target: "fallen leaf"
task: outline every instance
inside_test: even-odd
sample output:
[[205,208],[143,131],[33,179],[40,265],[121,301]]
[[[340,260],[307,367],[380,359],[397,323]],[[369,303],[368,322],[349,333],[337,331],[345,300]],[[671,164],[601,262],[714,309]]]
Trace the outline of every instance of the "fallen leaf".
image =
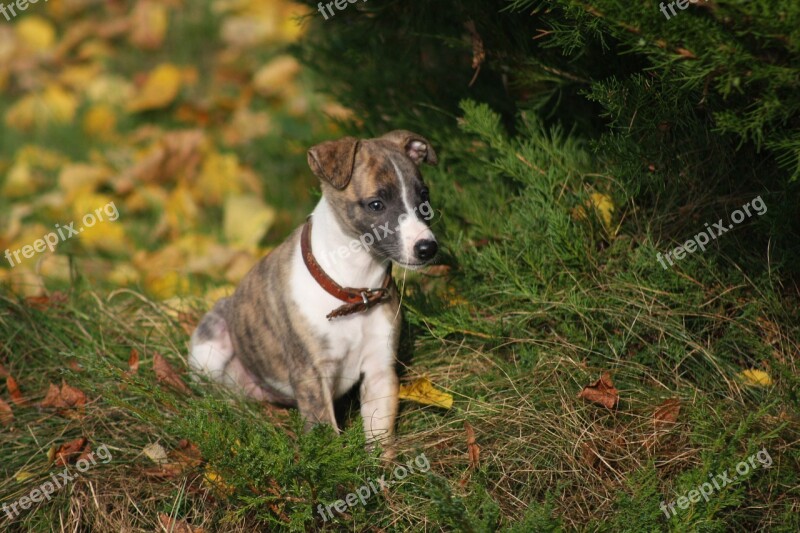
[[35,476],[35,474],[31,472],[22,470],[24,471],[19,471],[15,476],[15,480],[19,483],[21,483],[28,479],[29,479]]
[[229,496],[234,492],[235,488],[226,483],[221,475],[206,465],[204,477],[204,483],[222,495]]
[[412,401],[426,405],[432,405],[448,409],[452,408],[453,400],[452,395],[442,391],[437,390],[432,384],[428,378],[424,377],[416,380],[410,384],[400,386],[398,398]]
[[18,198],[30,195],[39,189],[39,180],[38,176],[34,171],[32,165],[23,161],[18,161],[8,170],[3,186],[0,190],[0,194],[5,197],[12,198]]
[[10,425],[14,418],[13,412],[10,405],[1,398],[0,399],[0,424],[6,426]]
[[139,357],[139,351],[132,347],[128,361],[128,368],[129,366],[128,374],[134,374],[138,372],[140,358]]
[[271,97],[283,95],[287,94],[287,88],[294,80],[300,70],[300,65],[294,57],[286,55],[277,57],[259,69],[255,74],[253,78],[253,86],[258,93],[264,96]]
[[174,65],[170,64],[161,64],[151,71],[144,84],[127,106],[128,111],[135,112],[164,108],[170,105],[177,97],[181,87],[182,77],[182,73],[180,69]]
[[680,400],[676,398],[672,398],[664,401],[655,411],[653,417],[656,428],[672,425],[676,422],[681,409]]
[[753,369],[747,369],[738,374],[739,378],[744,381],[745,385],[765,387],[773,384],[772,380],[769,374],[763,370]]
[[54,451],[55,466],[65,466],[70,463],[73,459],[76,461],[84,454],[87,446],[87,440],[84,436],[74,440],[60,446]]
[[591,385],[585,386],[578,396],[578,398],[582,398],[587,400],[604,406],[609,409],[613,409],[618,404],[619,398],[618,390],[614,386],[609,373],[605,371],[598,381]]
[[165,464],[169,461],[168,456],[166,451],[160,444],[156,443],[152,443],[145,446],[142,450],[145,456],[149,458],[152,461],[157,464]]
[[29,403],[23,396],[16,380],[11,376],[6,377],[6,383],[9,394],[14,404],[21,407],[27,406]]
[[237,245],[249,249],[255,248],[263,236],[273,223],[276,217],[276,212],[272,207],[268,206],[259,198],[255,196],[231,196],[226,200],[224,208],[224,220],[223,224],[225,237],[230,244]]
[[30,130],[34,128],[45,128],[53,124],[66,124],[72,122],[76,113],[78,102],[75,96],[58,85],[52,84],[40,92],[29,94],[20,99],[7,111],[5,119],[8,126],[21,130]]
[[131,43],[138,48],[145,50],[154,50],[159,48],[163,43],[168,24],[168,14],[167,7],[162,3],[149,0],[142,0],[136,4],[130,15],[131,32],[129,38]]
[[184,394],[189,394],[190,390],[182,380],[177,372],[168,362],[163,356],[156,352],[153,359],[153,366],[157,381],[165,384]]
[[146,468],[142,470],[143,474],[149,477],[159,479],[171,479],[180,476],[187,470],[198,466],[204,461],[197,446],[187,440],[184,439],[179,442],[179,447],[167,453],[168,461],[157,466]]
[[221,205],[227,197],[243,192],[244,188],[242,183],[240,163],[236,154],[212,151],[205,157],[199,174],[191,189],[196,201],[205,205]]
[[86,112],[83,119],[83,129],[86,134],[93,137],[107,141],[115,134],[117,122],[117,118],[112,107],[107,104],[102,103],[91,106]]
[[55,408],[59,414],[65,415],[70,414],[70,410],[75,409],[80,410],[85,404],[87,400],[85,393],[76,388],[69,386],[64,380],[60,388],[50,382],[48,391],[45,397],[40,403],[40,407],[47,408]]
[[18,37],[25,47],[36,52],[44,52],[51,48],[55,43],[56,34],[54,26],[47,20],[37,15],[28,15],[20,20],[16,25],[16,32]]
[[59,307],[68,300],[67,295],[59,291],[55,291],[47,295],[26,297],[25,301],[28,306],[35,309],[43,311],[52,307]]
[[467,446],[470,465],[471,469],[478,469],[480,466],[480,448],[477,444],[473,428],[469,422],[465,421],[464,425],[467,436]]

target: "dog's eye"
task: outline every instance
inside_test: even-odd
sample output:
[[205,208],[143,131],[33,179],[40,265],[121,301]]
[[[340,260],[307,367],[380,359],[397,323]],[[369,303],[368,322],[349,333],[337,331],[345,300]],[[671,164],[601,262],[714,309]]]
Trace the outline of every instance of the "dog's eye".
[[384,203],[378,200],[375,200],[370,202],[367,205],[368,209],[372,211],[380,211],[384,209]]
[[421,190],[420,195],[421,198],[423,202],[425,202],[429,201],[429,190],[426,188],[425,188]]

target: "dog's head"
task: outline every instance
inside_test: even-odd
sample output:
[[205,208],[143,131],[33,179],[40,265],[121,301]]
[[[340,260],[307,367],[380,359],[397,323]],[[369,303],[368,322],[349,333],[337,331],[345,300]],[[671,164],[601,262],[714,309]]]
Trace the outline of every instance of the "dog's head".
[[351,137],[321,143],[308,150],[308,163],[315,175],[321,179],[323,195],[332,206],[340,224],[351,237],[358,239],[377,257],[388,258],[401,265],[413,269],[429,263],[436,255],[439,246],[429,226],[433,213],[428,192],[419,169],[423,162],[433,165],[437,164],[437,157],[429,142],[423,136],[404,130],[397,130],[375,139],[361,140]]

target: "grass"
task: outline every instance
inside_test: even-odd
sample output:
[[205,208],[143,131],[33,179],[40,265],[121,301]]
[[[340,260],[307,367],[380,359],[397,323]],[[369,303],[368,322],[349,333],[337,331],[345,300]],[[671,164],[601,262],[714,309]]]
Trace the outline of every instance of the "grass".
[[[162,514],[208,531],[294,530],[412,531],[706,531],[753,530],[796,531],[800,526],[798,430],[798,311],[796,286],[785,270],[765,262],[762,241],[780,219],[778,193],[763,196],[771,210],[720,238],[706,253],[693,254],[668,271],[657,264],[656,253],[673,247],[667,236],[687,236],[753,197],[753,191],[732,191],[724,201],[699,196],[690,217],[678,215],[679,195],[658,206],[637,190],[601,174],[585,143],[522,114],[515,137],[506,134],[499,117],[485,106],[463,102],[458,129],[444,117],[440,130],[428,131],[442,162],[425,173],[438,212],[432,227],[443,245],[442,264],[423,274],[397,272],[405,313],[399,368],[404,382],[423,376],[455,397],[452,410],[402,402],[397,428],[398,465],[424,453],[431,465],[325,522],[316,510],[393,471],[364,449],[356,397],[348,396],[337,406],[344,433],[336,438],[324,426],[304,434],[296,412],[245,401],[211,384],[184,379],[189,392],[177,391],[156,380],[152,361],[158,353],[183,372],[189,332],[209,303],[191,295],[160,301],[142,283],[119,288],[79,267],[92,252],[76,247],[72,278],[47,284],[66,296],[42,301],[0,292],[0,363],[18,382],[28,405],[13,403],[8,385],[0,387],[0,397],[11,404],[15,420],[0,432],[0,503],[15,502],[62,469],[51,462],[52,449],[83,435],[95,448],[106,444],[114,459],[90,468],[52,498],[0,524],[11,531],[150,531],[163,525]],[[314,204],[313,182],[297,147],[336,132],[274,109],[280,104],[256,101],[254,109],[268,109],[281,127],[269,136],[231,149],[263,179],[265,200],[280,209],[279,219],[264,239],[267,245],[280,241]],[[763,449],[770,453],[772,467],[758,468],[667,520],[659,504],[672,502]],[[85,392],[89,401],[81,409],[63,411],[38,406],[49,384],[63,381]],[[621,400],[613,410],[579,398],[578,393],[609,371]],[[47,138],[47,145],[81,160],[95,142],[68,128]],[[587,203],[592,192],[606,193],[616,207],[611,229]],[[4,131],[0,159],[9,162],[20,147],[41,138]],[[739,373],[751,368],[767,371],[772,385],[745,385]],[[198,231],[217,236],[222,212],[210,208]],[[156,213],[130,217],[132,235],[145,235]],[[681,406],[674,422],[658,420],[655,413],[670,398]],[[144,452],[155,442],[168,452],[167,464],[160,466]],[[169,126],[175,117],[164,110],[136,120]],[[132,76],[146,59],[133,51],[122,72]],[[185,274],[193,284],[214,286],[225,282],[212,276]],[[192,59],[175,32],[169,38],[182,62]],[[205,36],[209,20],[175,26]],[[136,237],[135,248],[157,249],[166,243]],[[134,351],[141,357],[138,371],[131,372],[128,361]],[[18,94],[0,96],[3,111]],[[0,199],[4,209],[27,200]],[[53,188],[57,175],[44,175]]]

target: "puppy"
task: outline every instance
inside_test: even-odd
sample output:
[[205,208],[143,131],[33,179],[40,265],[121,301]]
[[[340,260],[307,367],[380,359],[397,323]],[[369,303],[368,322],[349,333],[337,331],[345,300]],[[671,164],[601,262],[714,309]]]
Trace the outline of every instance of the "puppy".
[[425,137],[400,129],[378,138],[362,140],[351,137],[321,143],[308,150],[308,164],[321,183],[322,197],[307,221],[249,271],[231,297],[221,299],[202,319],[191,338],[189,361],[193,369],[257,399],[298,407],[308,426],[325,422],[337,429],[333,402],[360,381],[361,414],[368,443],[382,441],[388,451],[398,404],[398,380],[395,369],[401,318],[398,292],[391,273],[392,262],[413,270],[430,262],[437,254],[438,244],[428,225],[433,213],[419,167],[422,163],[437,164],[437,156]]

